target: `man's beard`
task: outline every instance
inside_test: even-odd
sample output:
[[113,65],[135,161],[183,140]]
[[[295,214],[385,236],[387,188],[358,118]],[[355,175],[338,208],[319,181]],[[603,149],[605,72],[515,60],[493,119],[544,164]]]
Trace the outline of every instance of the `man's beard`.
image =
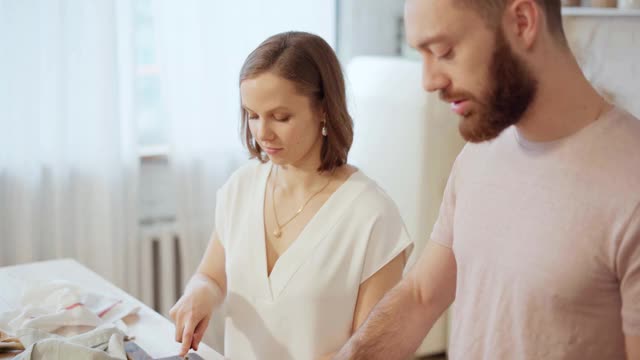
[[491,85],[484,98],[487,102],[478,102],[479,109],[464,116],[459,125],[459,131],[464,139],[473,143],[478,143],[494,139],[505,129],[519,121],[534,99],[537,92],[537,81],[526,64],[512,50],[505,37],[502,29],[498,29],[496,33],[496,45],[489,70],[489,81]]

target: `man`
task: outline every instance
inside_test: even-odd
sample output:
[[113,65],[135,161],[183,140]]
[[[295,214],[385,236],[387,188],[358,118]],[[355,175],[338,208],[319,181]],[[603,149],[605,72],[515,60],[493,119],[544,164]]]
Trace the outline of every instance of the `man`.
[[584,77],[568,47],[561,24],[560,0],[408,0],[404,9],[408,42],[421,52],[424,65],[423,85],[426,91],[437,91],[461,117],[460,131],[468,143],[455,162],[445,192],[440,214],[422,257],[404,280],[387,294],[338,355],[337,359],[405,359],[412,355],[438,317],[455,301],[448,358],[455,359],[640,359],[640,121],[605,102]]

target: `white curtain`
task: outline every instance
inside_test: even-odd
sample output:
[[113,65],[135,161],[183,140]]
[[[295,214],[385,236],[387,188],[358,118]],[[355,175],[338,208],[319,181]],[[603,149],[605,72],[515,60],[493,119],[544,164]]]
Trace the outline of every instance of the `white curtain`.
[[[242,148],[239,132],[240,116],[240,104],[238,82],[239,71],[245,58],[255,47],[269,36],[283,31],[296,30],[313,32],[321,36],[331,45],[335,45],[335,1],[314,2],[294,0],[277,0],[267,1],[255,0],[223,1],[189,0],[185,1],[159,0],[154,3],[154,19],[156,28],[158,56],[162,75],[163,101],[166,106],[170,127],[172,170],[178,184],[177,217],[182,243],[184,281],[193,273],[204,251],[214,225],[215,193],[233,171],[249,158]],[[220,332],[212,345],[220,348]]]
[[71,256],[134,295],[138,292],[137,245],[137,180],[138,164],[135,133],[132,118],[132,64],[130,2],[118,0],[67,1],[57,0],[0,0],[0,148],[0,266]]

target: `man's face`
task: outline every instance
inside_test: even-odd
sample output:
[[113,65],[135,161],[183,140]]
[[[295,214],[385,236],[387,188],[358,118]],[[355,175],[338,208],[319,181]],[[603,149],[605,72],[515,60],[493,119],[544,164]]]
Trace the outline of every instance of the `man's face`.
[[537,82],[525,62],[514,53],[505,36],[501,26],[491,29],[475,10],[454,4],[454,0],[408,0],[405,9],[405,15],[407,39],[410,45],[419,50],[423,58],[423,86],[426,91],[439,91],[442,100],[451,103],[452,110],[461,116],[460,132],[464,139],[471,142],[480,142],[490,140],[498,136],[503,130],[519,121],[536,95]]

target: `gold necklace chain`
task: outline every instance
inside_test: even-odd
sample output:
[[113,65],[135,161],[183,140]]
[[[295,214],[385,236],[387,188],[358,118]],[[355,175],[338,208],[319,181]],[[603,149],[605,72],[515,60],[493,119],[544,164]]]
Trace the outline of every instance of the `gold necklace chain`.
[[279,222],[276,209],[275,198],[275,185],[277,178],[278,172],[278,168],[276,168],[276,174],[273,180],[272,187],[272,193],[271,191],[273,211],[276,224],[276,228],[273,232],[273,234],[276,238],[280,238],[282,235],[282,229],[300,214],[305,208],[311,200],[317,195],[327,188],[331,181],[331,177],[324,186],[310,196],[302,206],[297,210],[295,214],[281,225]]

